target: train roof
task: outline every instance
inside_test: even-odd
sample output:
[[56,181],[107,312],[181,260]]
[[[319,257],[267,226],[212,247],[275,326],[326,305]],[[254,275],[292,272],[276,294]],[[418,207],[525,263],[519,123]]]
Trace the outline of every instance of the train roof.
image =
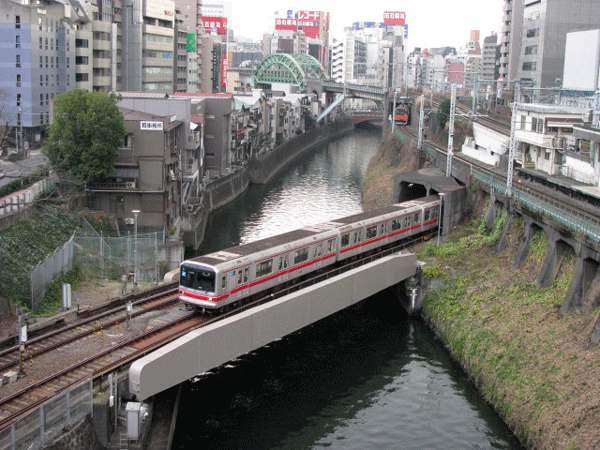
[[230,261],[275,247],[318,235],[325,231],[329,230],[335,226],[327,223],[314,226],[309,226],[296,230],[265,238],[249,243],[240,245],[190,259],[189,261],[193,261],[211,265],[215,265],[225,262]]
[[272,248],[277,247],[304,239],[320,235],[323,233],[342,226],[359,222],[380,216],[390,214],[407,209],[425,202],[437,200],[439,196],[432,196],[423,198],[400,204],[395,204],[369,211],[359,213],[349,216],[318,224],[307,226],[303,228],[291,231],[245,244],[240,245],[204,255],[189,259],[188,261],[196,262],[211,265],[217,265],[221,263],[231,261]]

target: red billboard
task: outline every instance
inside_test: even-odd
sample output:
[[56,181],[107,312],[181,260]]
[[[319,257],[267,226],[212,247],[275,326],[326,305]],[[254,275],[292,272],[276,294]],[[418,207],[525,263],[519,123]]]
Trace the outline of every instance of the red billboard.
[[403,25],[405,24],[406,14],[405,12],[398,12],[386,11],[383,18],[384,20],[384,24],[389,25]]
[[200,16],[201,21],[202,20],[206,35],[207,34],[211,34],[226,35],[227,33],[227,17],[210,17]]
[[297,19],[281,18],[276,18],[275,27],[276,30],[282,30],[297,31],[298,29]]
[[227,76],[228,60],[227,56],[223,56],[222,58],[221,65],[221,86],[225,87],[227,84]]

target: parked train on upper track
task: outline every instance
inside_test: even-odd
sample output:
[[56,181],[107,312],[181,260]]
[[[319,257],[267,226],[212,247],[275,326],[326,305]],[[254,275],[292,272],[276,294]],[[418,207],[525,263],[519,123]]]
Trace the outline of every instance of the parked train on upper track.
[[285,233],[190,259],[180,263],[179,299],[185,308],[221,312],[231,305],[243,302],[312,272],[348,259],[389,246],[408,237],[438,230],[440,217],[441,201],[437,194],[428,197],[396,204]]
[[401,126],[411,125],[411,105],[407,103],[408,104],[401,104],[397,106],[394,112],[394,124]]

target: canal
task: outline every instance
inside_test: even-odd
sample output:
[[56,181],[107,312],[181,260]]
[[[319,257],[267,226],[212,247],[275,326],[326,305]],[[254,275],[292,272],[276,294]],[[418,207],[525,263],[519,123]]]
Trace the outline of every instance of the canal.
[[[522,448],[491,407],[481,398],[464,373],[451,359],[441,344],[420,319],[407,317],[394,298],[380,294],[186,383],[183,388],[173,445],[173,449],[291,449],[354,449],[358,450],[401,449],[518,449]],[[380,132],[362,130],[330,144],[310,155],[265,186],[252,185],[239,199],[210,215],[204,243],[198,253],[206,253],[361,211],[361,184],[369,160],[376,152],[381,140]]]

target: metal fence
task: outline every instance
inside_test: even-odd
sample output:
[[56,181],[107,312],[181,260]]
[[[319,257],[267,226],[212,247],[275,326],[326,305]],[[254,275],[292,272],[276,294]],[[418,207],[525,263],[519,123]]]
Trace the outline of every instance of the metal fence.
[[64,274],[72,269],[74,245],[74,235],[61,247],[56,249],[54,253],[36,266],[30,273],[31,301],[34,309],[37,308],[42,301],[46,292],[46,288],[56,276]]
[[62,434],[65,427],[82,419],[93,412],[93,381],[91,377],[86,380],[53,397],[38,408],[0,431],[0,450],[15,450],[19,449],[36,450],[42,448],[58,435]]
[[[557,199],[528,189],[517,184],[512,187],[513,199],[522,204],[532,211],[540,213],[550,217],[570,230],[581,233],[588,236],[596,242],[600,242],[600,222],[598,218],[591,214],[570,204]],[[496,191],[502,193],[506,193],[506,179],[495,174],[475,167],[472,167],[472,175],[479,181]]]
[[159,246],[163,245],[165,236],[163,231],[150,233],[137,234],[118,237],[109,237],[97,232],[82,218],[82,227],[76,234],[74,240],[76,250],[75,255],[78,265],[87,273],[93,273],[104,277],[118,280],[123,276],[134,272],[137,261],[138,281],[152,281],[157,279],[159,272]]

